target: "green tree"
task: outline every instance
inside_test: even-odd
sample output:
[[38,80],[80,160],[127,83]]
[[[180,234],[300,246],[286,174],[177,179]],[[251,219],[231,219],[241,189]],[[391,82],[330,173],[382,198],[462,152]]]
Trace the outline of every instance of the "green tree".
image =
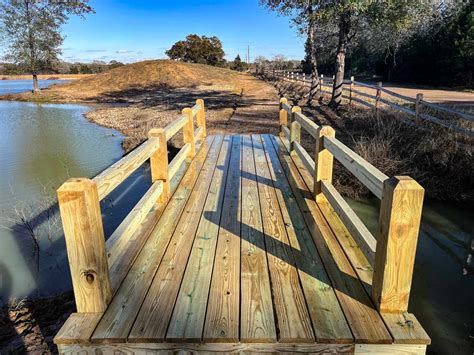
[[239,54],[235,57],[235,58],[231,67],[233,70],[242,71],[244,70],[246,66],[244,62],[243,63]]
[[0,31],[3,41],[6,45],[5,60],[24,66],[33,77],[33,92],[39,91],[37,79],[37,74],[49,68],[61,52],[60,47],[64,39],[60,32],[60,27],[67,22],[69,15],[78,15],[82,16],[94,10],[88,4],[88,0],[72,0],[66,1],[44,0],[3,0],[0,4]]
[[176,42],[170,49],[166,51],[167,56],[172,59],[195,63],[211,65],[220,65],[223,63],[225,54],[223,50],[221,41],[215,36],[212,37],[200,36],[192,34],[187,36],[185,40]]
[[318,90],[319,80],[316,45],[315,39],[316,33],[316,14],[320,6],[321,0],[260,0],[261,4],[280,14],[291,17],[293,23],[301,34],[305,34],[307,37],[305,48],[306,54],[305,67],[311,76],[311,81],[309,94],[307,100],[307,104],[310,105]]

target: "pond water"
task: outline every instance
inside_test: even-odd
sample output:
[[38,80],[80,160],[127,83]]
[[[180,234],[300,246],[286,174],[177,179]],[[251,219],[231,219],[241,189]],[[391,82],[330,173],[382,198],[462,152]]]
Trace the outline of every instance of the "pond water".
[[[39,297],[57,294],[71,287],[67,260],[55,196],[56,189],[69,177],[92,177],[124,155],[120,144],[123,138],[117,131],[101,127],[86,120],[83,115],[90,107],[74,105],[41,104],[0,101],[0,259],[0,305],[10,299],[28,296]],[[102,202],[102,212],[104,216],[105,231],[108,236],[149,185],[149,174],[144,174],[142,169],[131,176],[128,181]],[[0,91],[5,82],[0,81]]]
[[[29,91],[33,89],[33,84],[32,80],[0,80],[0,95],[7,94],[19,93]],[[38,84],[40,89],[45,88],[49,86],[55,84],[68,82],[64,80],[38,80]]]
[[[428,201],[424,205],[422,223],[418,243],[409,309],[417,318],[433,340],[428,353],[437,354],[474,354],[474,260],[469,267],[467,260],[474,247],[474,210],[472,205],[453,205],[437,203]],[[349,200],[349,203],[373,234],[377,236],[379,201],[357,201]]]

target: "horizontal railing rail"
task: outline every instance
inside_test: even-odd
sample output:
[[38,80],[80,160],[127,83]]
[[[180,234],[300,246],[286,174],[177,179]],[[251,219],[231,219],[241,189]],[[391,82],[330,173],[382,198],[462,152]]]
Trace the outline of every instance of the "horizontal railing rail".
[[[285,97],[280,99],[280,131],[284,145],[293,158],[298,158],[306,169],[314,178],[313,195],[317,203],[329,203],[352,236],[373,269],[372,290],[372,297],[379,310],[389,312],[403,312],[407,310],[423,201],[424,190],[415,180],[405,176],[389,177],[368,162],[336,138],[334,129],[329,126],[320,126],[303,114],[298,106],[291,107]],[[338,161],[377,197],[382,200],[379,216],[379,231],[377,238],[373,235],[337,190],[332,183],[334,158]],[[301,127],[315,140],[315,151],[313,159],[301,143]]]
[[[164,128],[156,128],[149,131],[147,140],[131,152],[92,179],[82,178],[73,178],[68,180],[57,190],[58,200],[65,238],[77,310],[80,313],[97,313],[104,312],[112,297],[111,272],[120,266],[120,261],[126,244],[134,242],[131,238],[151,210],[157,202],[166,204],[170,197],[170,182],[188,158],[193,158],[196,153],[196,143],[204,140],[206,136],[206,123],[204,101],[199,98],[193,108],[185,108],[180,116]],[[127,216],[106,241],[104,235],[102,217],[100,210],[100,201],[108,195],[148,159],[150,163],[152,185]],[[169,164],[167,142],[182,129],[184,145]],[[196,119],[197,129],[193,128]]]
[[[343,93],[342,97],[350,101],[348,103],[356,102],[370,108],[375,108],[377,114],[381,104],[408,115],[416,120],[408,119],[404,119],[404,123],[410,123],[414,124],[424,121],[443,127],[452,131],[468,137],[474,137],[474,132],[473,128],[465,127],[456,120],[452,121],[423,112],[423,108],[428,108],[437,112],[443,112],[459,119],[474,122],[474,115],[456,110],[437,103],[429,102],[423,99],[423,94],[418,93],[415,97],[411,97],[397,93],[382,86],[381,81],[374,85],[354,80],[354,76],[349,79],[343,80]],[[273,76],[283,81],[298,82],[302,83],[304,86],[308,86],[311,82],[310,76],[298,71],[272,70],[265,70],[264,73],[269,76]],[[320,93],[331,94],[331,91],[324,89],[326,87],[333,87],[334,77],[330,78],[320,75],[318,86]],[[356,89],[356,86],[364,89],[375,90],[373,94]],[[398,99],[398,102],[391,101],[392,98]],[[386,97],[382,97],[382,92]]]

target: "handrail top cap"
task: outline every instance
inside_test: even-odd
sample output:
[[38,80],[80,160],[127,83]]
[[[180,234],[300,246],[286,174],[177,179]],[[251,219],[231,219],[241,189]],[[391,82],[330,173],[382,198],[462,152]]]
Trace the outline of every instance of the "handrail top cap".
[[57,190],[57,192],[74,191],[79,191],[84,190],[89,188],[93,188],[97,186],[96,182],[94,180],[87,178],[84,177],[80,178],[70,178],[63,183]]
[[149,137],[153,137],[156,134],[164,134],[165,132],[164,128],[153,128],[148,131],[148,135]]
[[408,191],[406,190],[414,191],[418,190],[420,191],[424,191],[424,188],[414,179],[409,176],[393,176],[384,181],[384,185],[389,186],[394,190],[403,190]]

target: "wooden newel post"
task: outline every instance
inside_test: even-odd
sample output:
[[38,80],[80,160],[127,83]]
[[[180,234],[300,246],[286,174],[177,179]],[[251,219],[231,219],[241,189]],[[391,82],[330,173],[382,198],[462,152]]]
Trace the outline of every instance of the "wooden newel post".
[[422,103],[421,102],[423,99],[423,94],[421,93],[419,93],[416,95],[415,110],[416,116],[415,114],[416,119],[420,119],[419,118],[421,111],[421,107]]
[[201,106],[201,108],[198,113],[197,116],[197,123],[198,127],[202,127],[202,137],[200,138],[205,138],[207,134],[206,131],[206,126],[205,109],[204,100],[202,99],[197,99],[196,102],[196,104]]
[[288,100],[284,97],[280,99],[280,102],[279,106],[280,106],[279,116],[280,132],[282,132],[282,128],[283,126],[287,127],[288,125],[288,116],[287,112],[282,106],[283,103],[287,104],[288,102]]
[[295,113],[301,113],[301,108],[297,106],[294,106],[291,111],[292,111],[290,122],[290,152],[294,150],[294,142],[296,142],[300,143],[301,139],[301,125],[297,122],[295,117]]
[[92,180],[84,178],[67,180],[57,191],[58,200],[65,238],[77,311],[81,313],[100,313],[105,311],[112,297],[109,276],[104,234],[97,187],[96,183]]
[[321,181],[326,181],[332,184],[333,166],[333,156],[328,150],[324,148],[324,140],[326,136],[335,137],[335,131],[332,127],[328,126],[323,126],[318,129],[318,137],[316,141],[315,154],[315,159],[314,157],[315,164],[314,183],[314,187],[313,191],[314,197],[317,202],[323,202],[325,199],[322,193],[321,185]]
[[189,154],[189,157],[193,158],[195,155],[195,144],[194,129],[193,116],[193,112],[191,108],[185,108],[182,110],[182,114],[187,116],[188,118],[188,122],[184,125],[183,130],[183,135],[184,143],[189,143],[191,147]]
[[155,153],[150,157],[150,166],[151,172],[152,182],[159,180],[163,180],[163,191],[160,196],[158,200],[160,202],[167,202],[169,197],[170,191],[170,186],[168,170],[168,154],[166,134],[163,128],[156,128],[152,129],[148,132],[148,138],[158,138],[159,142],[159,146]]
[[380,235],[378,236],[377,241],[372,289],[372,297],[380,312],[399,313],[407,311],[411,285],[423,203],[424,189],[414,180],[407,176],[397,176],[386,180],[384,184],[379,220]]

